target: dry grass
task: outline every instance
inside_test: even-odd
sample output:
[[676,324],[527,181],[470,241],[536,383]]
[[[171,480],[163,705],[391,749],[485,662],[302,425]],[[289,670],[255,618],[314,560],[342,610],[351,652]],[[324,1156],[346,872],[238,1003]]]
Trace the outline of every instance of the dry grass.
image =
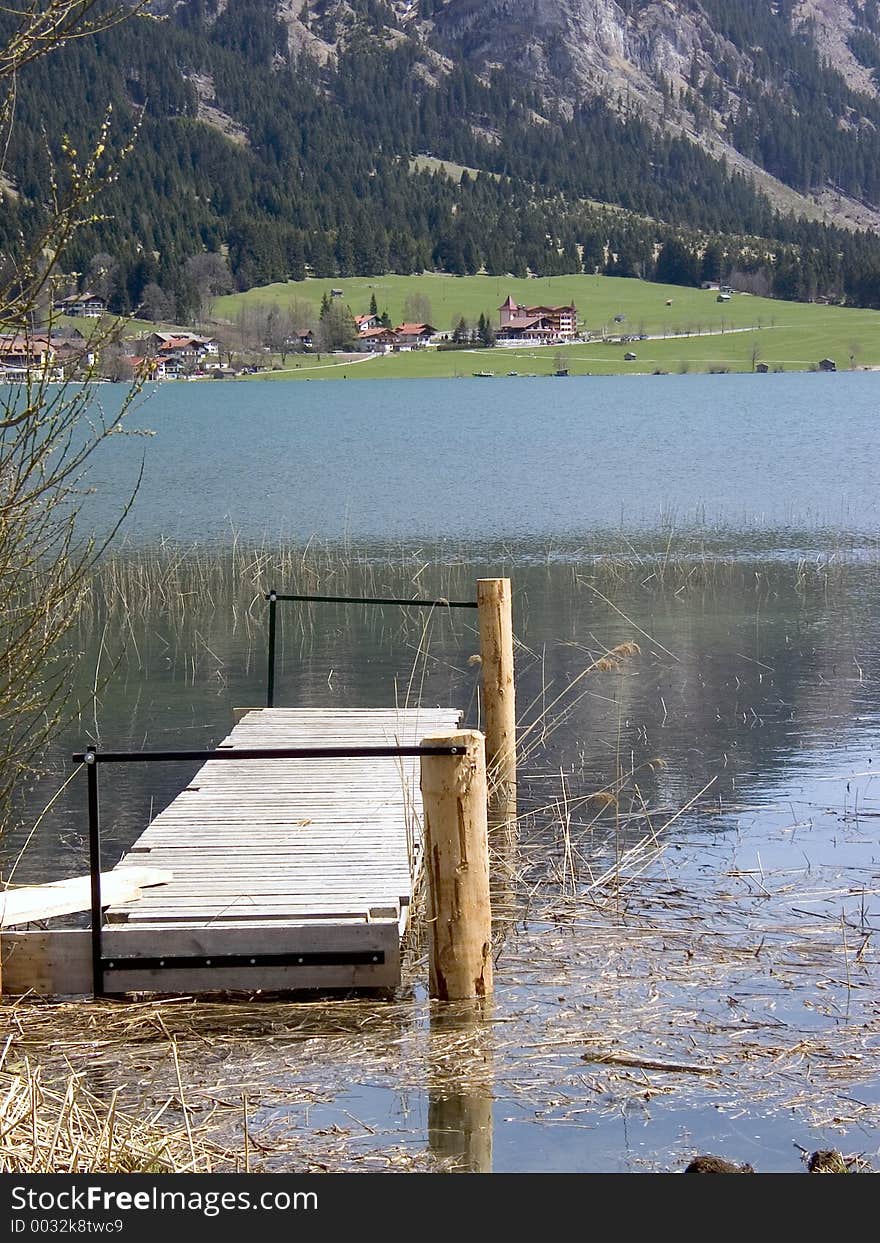
[[[202,1137],[196,1138],[186,1125],[182,1130],[170,1129],[159,1121],[172,1103],[170,1098],[163,1106],[125,1111],[118,1107],[119,1088],[113,1090],[109,1103],[84,1086],[85,1071],[71,1072],[65,1079],[46,1084],[42,1069],[25,1057],[16,1069],[0,1069],[0,1173],[84,1173],[88,1172],[137,1173],[205,1172],[228,1166],[234,1158]],[[9,1036],[6,1052],[15,1040]]]

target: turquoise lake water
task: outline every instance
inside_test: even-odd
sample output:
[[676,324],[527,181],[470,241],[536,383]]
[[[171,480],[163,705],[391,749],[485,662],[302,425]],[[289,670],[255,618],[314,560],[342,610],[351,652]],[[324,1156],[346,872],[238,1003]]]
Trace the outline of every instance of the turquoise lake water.
[[[148,440],[119,438],[96,464],[92,477],[100,498],[94,514],[104,520],[146,452],[145,478],[127,533],[139,542],[160,536],[224,545],[233,530],[250,538],[401,539],[436,537],[482,542],[495,539],[568,540],[592,531],[718,527],[745,533],[767,527],[794,533],[840,528],[858,537],[880,532],[880,489],[877,474],[880,379],[871,373],[778,375],[406,381],[169,383],[150,396],[128,422],[156,433]],[[111,385],[99,392],[110,413],[119,399]]]

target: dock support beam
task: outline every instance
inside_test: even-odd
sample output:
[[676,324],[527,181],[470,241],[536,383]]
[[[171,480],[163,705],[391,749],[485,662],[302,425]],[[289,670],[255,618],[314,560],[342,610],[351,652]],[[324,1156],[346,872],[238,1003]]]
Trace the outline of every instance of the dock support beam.
[[512,823],[516,818],[516,723],[511,588],[509,578],[477,580],[477,595],[483,694],[489,798],[489,820],[492,827]]
[[430,997],[448,1002],[490,995],[493,989],[485,747],[485,737],[478,731],[466,730],[424,739],[422,746],[456,746],[459,754],[421,756],[421,785],[425,815],[425,855],[428,877],[430,955]]

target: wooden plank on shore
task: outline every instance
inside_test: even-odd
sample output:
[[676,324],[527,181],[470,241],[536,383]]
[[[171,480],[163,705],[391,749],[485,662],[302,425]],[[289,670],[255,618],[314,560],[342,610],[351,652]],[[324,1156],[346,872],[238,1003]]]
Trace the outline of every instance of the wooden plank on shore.
[[16,996],[31,993],[37,996],[74,996],[92,993],[91,936],[89,930],[54,930],[50,931],[14,932],[4,934],[0,942],[3,990],[5,995]]
[[[91,905],[90,876],[86,875],[40,885],[7,889],[0,894],[0,928],[6,928],[89,910]],[[126,866],[101,874],[102,901],[104,906],[139,900],[144,889],[168,884],[174,878],[171,870],[141,866]]]

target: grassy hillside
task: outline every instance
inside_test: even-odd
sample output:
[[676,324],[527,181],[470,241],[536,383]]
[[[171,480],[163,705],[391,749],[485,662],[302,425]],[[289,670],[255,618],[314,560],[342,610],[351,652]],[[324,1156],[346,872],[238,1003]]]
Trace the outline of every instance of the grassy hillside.
[[[403,318],[405,300],[415,293],[429,299],[432,323],[441,331],[450,331],[461,315],[474,322],[483,311],[497,324],[497,309],[509,292],[517,300],[534,304],[576,301],[581,322],[592,332],[645,333],[663,338],[623,345],[592,342],[563,348],[565,363],[574,373],[611,374],[660,369],[705,371],[715,366],[750,372],[756,360],[789,370],[806,370],[828,355],[835,359],[840,370],[854,366],[880,366],[880,312],[764,299],[736,293],[729,303],[718,303],[716,293],[620,278],[577,276],[522,280],[491,277],[455,277],[431,274],[423,276],[318,280],[272,285],[216,300],[214,319],[234,319],[240,307],[249,303],[310,303],[316,318],[323,293],[338,287],[353,313],[365,312],[374,293],[380,310],[387,309],[394,323]],[[431,351],[364,359],[348,365],[334,359],[309,356],[293,361],[278,378],[338,378],[349,370],[360,377],[417,377],[468,375],[477,370],[547,374],[555,369],[558,350],[553,347],[441,353]],[[627,350],[637,353],[636,362],[623,361]],[[618,314],[626,317],[621,325],[613,322]]]
[[373,294],[381,314],[386,308],[394,324],[402,320],[407,297],[418,294],[430,302],[432,323],[439,331],[450,331],[462,315],[473,322],[484,312],[497,325],[499,307],[509,293],[518,301],[530,304],[576,302],[581,322],[592,331],[614,328],[614,315],[626,314],[626,332],[692,331],[729,325],[749,326],[759,318],[766,322],[790,311],[813,311],[811,306],[740,296],[725,304],[716,303],[716,293],[629,279],[579,275],[523,279],[501,277],[426,274],[414,276],[314,279],[268,285],[215,300],[213,318],[234,319],[239,307],[252,303],[289,305],[296,301],[311,304],[316,318],[323,295],[335,287],[343,291],[342,301],[356,314],[368,311]]

